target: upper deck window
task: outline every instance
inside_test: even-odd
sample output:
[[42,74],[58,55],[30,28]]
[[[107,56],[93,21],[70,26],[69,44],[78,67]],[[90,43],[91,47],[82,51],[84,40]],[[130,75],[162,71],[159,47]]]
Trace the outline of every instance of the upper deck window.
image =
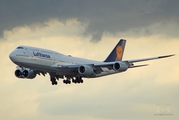
[[17,47],[17,49],[25,49],[22,47]]

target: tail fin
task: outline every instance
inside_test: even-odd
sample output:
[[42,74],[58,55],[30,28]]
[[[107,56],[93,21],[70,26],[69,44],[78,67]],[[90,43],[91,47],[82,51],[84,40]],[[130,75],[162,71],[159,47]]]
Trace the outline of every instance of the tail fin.
[[109,55],[104,62],[110,62],[117,61],[121,61],[123,56],[125,46],[126,40],[122,39],[121,39],[112,51]]

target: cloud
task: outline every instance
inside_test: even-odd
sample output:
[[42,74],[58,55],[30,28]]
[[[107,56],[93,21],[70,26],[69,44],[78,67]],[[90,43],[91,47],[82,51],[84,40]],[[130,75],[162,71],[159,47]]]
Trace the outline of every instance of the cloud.
[[[114,36],[109,33],[105,33],[102,38],[103,40],[97,44],[90,42],[91,36],[84,37],[82,34],[87,26],[75,19],[72,19],[65,22],[61,22],[56,19],[51,19],[51,20],[44,22],[45,26],[34,25],[30,26],[22,26],[16,27],[11,30],[6,30],[4,36],[5,34],[6,41],[0,41],[0,56],[2,56],[0,64],[1,68],[0,77],[1,75],[0,94],[1,104],[0,111],[0,118],[10,120],[29,119],[42,119],[46,120],[51,119],[55,120],[64,119],[80,119],[99,120],[122,119],[130,120],[134,119],[138,120],[142,119],[152,119],[157,120],[161,117],[165,119],[171,117],[175,120],[178,120],[177,112],[179,107],[178,100],[178,73],[179,67],[176,63],[179,58],[178,55],[175,56],[170,58],[145,62],[150,64],[150,66],[140,68],[130,69],[122,73],[104,77],[93,79],[84,79],[84,84],[75,84],[67,85],[62,83],[62,80],[59,81],[57,86],[51,86],[48,74],[46,77],[38,76],[34,79],[30,80],[16,78],[13,73],[15,70],[16,65],[11,62],[8,57],[9,53],[15,49],[18,45],[26,45],[50,49],[74,56],[103,61],[113,48],[119,39],[119,33]],[[174,53],[178,54],[179,48],[178,49],[179,40],[172,38],[168,39],[160,35],[153,35],[136,38],[134,37],[128,37],[124,55],[124,59],[134,59]],[[156,113],[157,103],[167,103],[171,104],[171,112],[172,116],[156,116],[152,115]]]
[[[168,37],[178,37],[177,29],[179,28],[178,22],[179,18],[178,13],[179,10],[177,5],[179,1],[175,0],[150,0],[146,1],[140,0],[132,1],[134,0],[122,1],[124,0],[119,1],[115,0],[109,1],[106,0],[90,1],[77,0],[73,1],[60,1],[56,0],[50,1],[46,0],[32,1],[25,1],[21,0],[8,2],[10,1],[1,1],[0,8],[1,8],[0,15],[0,22],[1,20],[0,29],[0,33],[2,37],[5,30],[10,30],[16,27],[21,26],[28,26],[35,23],[44,26],[44,23],[50,19],[57,19],[64,22],[69,19],[76,19],[81,23],[89,25],[85,29],[83,33],[84,36],[92,35],[91,40],[95,42],[96,41],[100,41],[103,35],[108,32],[114,35],[119,34],[119,36],[123,36],[123,34],[132,31],[132,33],[125,36],[135,36],[133,35],[142,36],[149,36],[155,34],[161,34]],[[169,31],[168,26],[170,29]]]

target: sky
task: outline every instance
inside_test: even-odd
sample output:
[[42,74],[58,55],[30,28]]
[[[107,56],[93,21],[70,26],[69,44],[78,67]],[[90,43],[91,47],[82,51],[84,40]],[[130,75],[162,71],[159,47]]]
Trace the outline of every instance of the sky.
[[[179,9],[177,0],[130,0],[126,1],[122,0],[113,0],[109,1],[105,0],[88,1],[80,0],[67,1],[63,0],[48,0],[28,1],[18,0],[14,1],[0,0],[0,49],[1,63],[0,61],[1,70],[0,74],[1,78],[0,91],[0,119],[7,120],[25,120],[40,119],[47,120],[51,119],[55,120],[64,119],[69,120],[73,119],[100,120],[132,120],[152,120],[166,120],[170,119],[174,120],[178,120],[179,116],[178,112],[179,110],[178,94],[179,88],[179,66],[178,62],[179,40],[178,32],[179,24],[179,17],[178,13]],[[123,59],[127,60],[150,57],[161,55],[175,54],[174,57],[159,60],[143,62],[142,63],[151,65],[145,67],[129,69],[125,72],[109,76],[92,79],[84,79],[84,84],[74,84],[66,85],[60,80],[57,86],[52,86],[48,74],[46,77],[38,76],[34,79],[20,79],[15,77],[14,72],[17,66],[11,62],[8,55],[19,45],[25,45],[49,49],[65,54],[94,60],[103,61],[122,37],[127,40]]]

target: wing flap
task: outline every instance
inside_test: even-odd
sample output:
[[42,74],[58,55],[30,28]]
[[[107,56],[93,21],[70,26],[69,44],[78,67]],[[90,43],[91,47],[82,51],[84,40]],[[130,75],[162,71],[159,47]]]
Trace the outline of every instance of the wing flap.
[[134,66],[129,66],[129,68],[134,68],[139,67],[148,66],[148,64],[143,64],[145,65],[134,65],[136,66],[132,65]]

